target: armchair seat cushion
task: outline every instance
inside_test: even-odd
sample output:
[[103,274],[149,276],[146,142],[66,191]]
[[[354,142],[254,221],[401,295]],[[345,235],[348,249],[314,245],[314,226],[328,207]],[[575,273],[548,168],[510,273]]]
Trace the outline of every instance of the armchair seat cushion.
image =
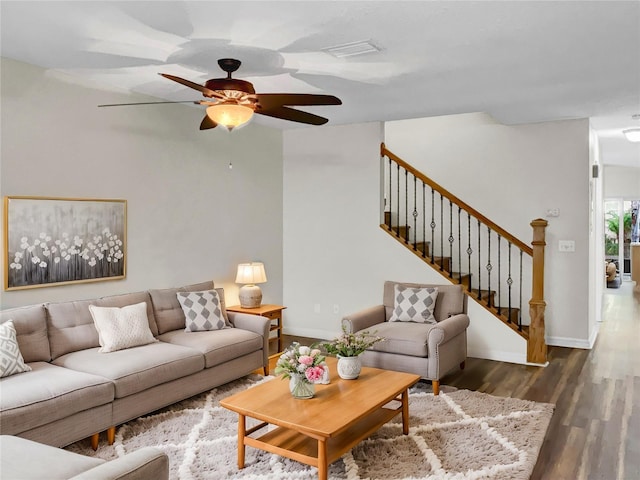
[[371,327],[371,331],[375,331],[377,335],[383,337],[385,340],[374,345],[370,350],[389,353],[409,355],[419,357],[428,357],[429,354],[427,341],[429,333],[437,325],[433,324],[406,322],[385,322]]

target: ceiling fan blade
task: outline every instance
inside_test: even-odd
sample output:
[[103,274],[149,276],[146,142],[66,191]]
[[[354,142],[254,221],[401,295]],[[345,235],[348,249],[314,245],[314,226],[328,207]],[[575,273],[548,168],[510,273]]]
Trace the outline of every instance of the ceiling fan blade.
[[316,94],[298,94],[276,93],[269,93],[265,94],[257,94],[258,103],[267,109],[284,105],[293,106],[329,105],[341,105],[342,103],[340,99],[332,95]]
[[127,103],[111,104],[106,104],[98,105],[98,107],[106,107],[121,106],[142,105],[165,104],[174,104],[187,103],[200,104],[200,101],[194,101],[188,100],[190,101],[168,101],[146,102]]
[[283,106],[264,109],[257,108],[254,113],[256,113],[276,118],[314,125],[321,125],[327,123],[328,119],[317,115],[302,111]]
[[158,74],[168,79],[202,92],[204,96],[210,97],[214,97],[222,99],[226,98],[225,96],[219,93],[204,86],[188,80],[175,76],[162,73]]
[[215,128],[217,125],[217,123],[210,119],[209,115],[205,115],[200,125],[200,130],[205,130]]

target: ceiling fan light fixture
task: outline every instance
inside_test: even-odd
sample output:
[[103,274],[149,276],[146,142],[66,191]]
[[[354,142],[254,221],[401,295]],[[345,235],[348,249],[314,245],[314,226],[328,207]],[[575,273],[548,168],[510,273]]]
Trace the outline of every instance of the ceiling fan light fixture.
[[633,128],[629,129],[623,130],[623,134],[624,134],[628,141],[636,143],[636,142],[640,142],[640,128]]
[[251,107],[232,103],[226,103],[222,102],[215,105],[209,106],[206,110],[208,117],[219,125],[226,127],[230,131],[247,123],[252,118],[254,111]]

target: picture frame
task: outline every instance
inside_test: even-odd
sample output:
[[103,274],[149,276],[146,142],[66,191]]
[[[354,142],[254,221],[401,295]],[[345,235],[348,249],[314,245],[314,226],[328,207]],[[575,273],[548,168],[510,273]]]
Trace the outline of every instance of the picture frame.
[[99,199],[23,196],[4,196],[4,291],[121,279],[126,278],[127,245],[127,201],[122,199]]

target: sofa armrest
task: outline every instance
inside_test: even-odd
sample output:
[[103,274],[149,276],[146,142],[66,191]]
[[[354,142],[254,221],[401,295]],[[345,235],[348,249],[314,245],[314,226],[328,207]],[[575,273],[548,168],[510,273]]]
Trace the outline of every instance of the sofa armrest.
[[430,331],[428,337],[428,343],[429,351],[435,351],[437,346],[444,344],[466,330],[470,323],[469,318],[467,314],[457,314],[437,323]]
[[169,476],[169,463],[168,456],[159,449],[151,447],[145,447],[121,457],[99,465],[71,478],[70,480],[142,480],[153,479],[168,480]]
[[382,305],[378,305],[344,317],[342,320],[342,325],[346,330],[346,331],[351,333],[367,329],[377,324],[384,323],[386,319],[385,307]]
[[228,312],[228,317],[230,322],[234,327],[250,331],[258,334],[263,337],[263,367],[265,368],[265,372],[268,372],[269,360],[269,340],[271,320],[263,316],[234,312]]

